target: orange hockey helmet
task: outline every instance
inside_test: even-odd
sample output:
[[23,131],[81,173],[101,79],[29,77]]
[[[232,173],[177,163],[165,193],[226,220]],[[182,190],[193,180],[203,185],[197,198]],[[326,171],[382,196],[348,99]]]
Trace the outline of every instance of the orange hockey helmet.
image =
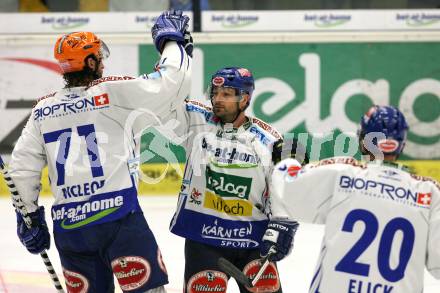
[[84,69],[85,64],[85,60],[89,55],[93,55],[100,59],[105,59],[110,55],[107,45],[92,32],[74,32],[61,36],[56,43],[54,49],[54,56],[58,61],[63,72],[66,73],[80,71]]

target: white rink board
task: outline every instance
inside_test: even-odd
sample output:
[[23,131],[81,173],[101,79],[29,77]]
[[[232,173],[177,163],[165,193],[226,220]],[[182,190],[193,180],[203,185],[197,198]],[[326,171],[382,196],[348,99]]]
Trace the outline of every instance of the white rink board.
[[[38,293],[55,292],[40,257],[36,255],[29,254],[21,245],[16,235],[16,219],[10,201],[6,198],[0,198],[0,213],[2,217],[0,223],[0,231],[2,231],[2,238],[0,242],[0,293],[14,293],[29,292]],[[168,226],[176,204],[176,196],[150,196],[140,198],[141,205],[147,218],[148,223],[155,234],[163,255],[169,275],[170,284],[166,286],[168,293],[182,292],[184,259],[183,254],[183,239],[168,232]],[[302,224],[295,238],[295,243],[293,252],[289,257],[278,264],[282,281],[283,293],[308,293],[309,284],[312,277],[317,257],[319,252],[323,230],[322,226]],[[440,281],[434,279],[426,272],[425,277],[425,293],[440,293]],[[52,241],[52,247],[49,251],[49,255],[59,276],[61,276],[61,269],[56,250]],[[42,197],[41,203],[46,206],[46,217],[50,223],[49,214],[51,199]],[[228,293],[239,293],[234,281],[230,281]],[[121,292],[118,288],[115,292]]]

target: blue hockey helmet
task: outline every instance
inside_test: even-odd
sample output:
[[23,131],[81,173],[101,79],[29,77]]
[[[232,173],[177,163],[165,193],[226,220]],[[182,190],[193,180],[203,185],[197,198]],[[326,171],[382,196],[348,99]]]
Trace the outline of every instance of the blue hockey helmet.
[[215,87],[227,87],[236,89],[237,93],[240,97],[244,94],[249,94],[251,97],[255,87],[254,84],[254,79],[251,72],[247,69],[238,67],[227,67],[219,70],[214,74],[212,75],[210,84],[209,89],[209,98],[212,99],[213,95],[213,91]]
[[392,155],[398,155],[402,152],[406,139],[408,126],[404,116],[396,107],[390,106],[379,106],[375,105],[366,112],[361,119],[359,136],[362,140],[368,133],[382,133],[385,135],[385,139],[381,139],[373,138],[372,142],[377,148],[385,154]]

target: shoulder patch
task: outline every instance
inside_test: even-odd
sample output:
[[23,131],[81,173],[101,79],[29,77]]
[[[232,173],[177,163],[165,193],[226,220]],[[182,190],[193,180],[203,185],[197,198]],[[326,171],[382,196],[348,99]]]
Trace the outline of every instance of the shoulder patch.
[[191,112],[195,112],[199,113],[204,116],[204,118],[207,123],[216,124],[220,121],[219,120],[214,114],[211,107],[209,107],[199,102],[192,100],[187,100],[189,99],[185,100],[186,105],[186,111]]
[[427,181],[433,183],[437,188],[440,192],[440,184],[434,179],[430,177],[420,176],[421,175],[410,174],[411,177],[419,181],[425,182]]
[[349,157],[334,157],[332,158],[324,159],[313,165],[313,167],[317,167],[322,166],[336,164],[344,164],[362,168],[363,169],[364,169],[368,166],[363,162],[361,162],[353,158]]
[[197,101],[193,100],[186,99],[185,101],[186,103],[195,105],[203,108],[209,111],[212,111],[212,107],[210,107],[204,104]]
[[57,92],[53,92],[53,93],[47,95],[39,98],[36,100],[33,106],[33,108],[41,101],[48,98],[55,96]]
[[108,77],[103,77],[99,79],[93,81],[89,83],[88,88],[92,87],[104,82],[114,81],[129,80],[135,79],[134,77],[124,76],[106,76]]
[[274,128],[270,125],[263,121],[257,118],[253,117],[252,119],[252,123],[257,125],[264,130],[268,132],[277,139],[278,139],[282,138],[281,134]]

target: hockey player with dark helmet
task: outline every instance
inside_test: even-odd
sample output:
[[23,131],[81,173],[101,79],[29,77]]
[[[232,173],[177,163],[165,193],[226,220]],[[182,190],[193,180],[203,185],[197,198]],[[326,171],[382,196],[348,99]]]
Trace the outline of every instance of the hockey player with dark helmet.
[[[254,88],[254,79],[252,73],[247,69],[238,66],[221,68],[214,73],[209,81],[207,96],[211,102],[212,108],[198,101],[187,99],[183,105],[171,108],[171,119],[176,119],[180,124],[175,129],[176,137],[189,136],[185,142],[181,143],[186,152],[186,165],[176,211],[170,225],[170,232],[185,238],[185,246],[184,293],[198,293],[202,287],[204,292],[227,292],[229,272],[219,261],[223,259],[242,272],[248,278],[253,278],[256,271],[261,269],[260,243],[269,223],[271,191],[268,187],[271,173],[273,169],[272,150],[274,143],[282,139],[282,135],[271,125],[251,115],[245,115],[245,110],[249,107]],[[251,288],[241,283],[237,284],[241,293],[258,292],[282,293],[282,289],[275,257],[269,257],[263,272]],[[292,238],[298,224],[291,226],[285,226]],[[282,253],[287,249],[276,251]]]
[[398,109],[392,106],[382,106],[374,105],[361,117],[360,128],[358,132],[359,138],[359,148],[362,154],[371,160],[378,159],[381,155],[385,161],[395,161],[402,152],[406,141],[408,126],[404,116]]
[[[320,254],[309,292],[331,293],[348,291],[363,284],[381,284],[383,291],[405,293],[424,292],[424,272],[429,271],[434,278],[439,279],[440,256],[438,247],[440,246],[440,185],[434,179],[413,174],[401,165],[393,163],[404,150],[408,126],[402,112],[391,106],[372,106],[360,120],[359,145],[361,153],[366,156],[366,161],[359,161],[350,157],[339,157],[329,158],[301,167],[299,162],[291,158],[283,160],[275,166],[272,176],[272,219],[292,219],[308,223],[325,225]],[[263,244],[271,245],[285,238],[280,231],[274,239],[263,238]],[[358,240],[359,225],[365,228],[363,236],[370,235],[368,241]],[[289,168],[295,170],[294,174],[289,174]],[[366,244],[359,250],[361,241]],[[362,254],[361,263],[356,258]],[[363,278],[358,284],[355,278]]]
[[208,89],[209,97],[213,107],[214,114],[224,123],[231,123],[235,126],[240,125],[245,120],[245,116],[244,112],[249,105],[253,91],[255,87],[254,83],[254,79],[251,72],[247,69],[238,67],[226,67],[217,71],[216,73],[212,75],[210,84]]

